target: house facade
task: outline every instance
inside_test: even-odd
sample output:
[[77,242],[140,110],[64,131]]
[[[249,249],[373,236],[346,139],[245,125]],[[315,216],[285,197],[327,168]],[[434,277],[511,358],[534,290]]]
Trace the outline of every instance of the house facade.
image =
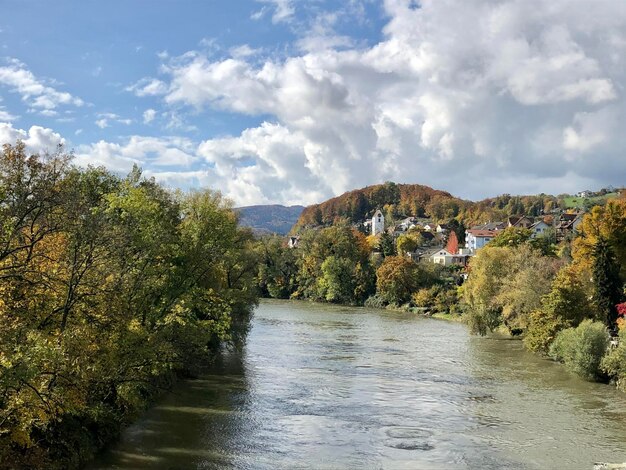
[[529,227],[529,228],[532,232],[531,237],[534,238],[539,237],[537,236],[542,236],[552,227],[542,220],[539,220]]
[[469,255],[459,254],[453,254],[444,249],[440,249],[435,252],[431,254],[429,258],[431,262],[445,266],[466,266]]
[[473,252],[483,247],[490,241],[497,236],[498,232],[497,230],[475,229],[471,229],[466,231],[466,248]]

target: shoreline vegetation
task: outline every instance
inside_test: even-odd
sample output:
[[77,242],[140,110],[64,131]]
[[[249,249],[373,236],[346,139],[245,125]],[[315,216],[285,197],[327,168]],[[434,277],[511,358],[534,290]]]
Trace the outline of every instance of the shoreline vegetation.
[[64,469],[81,467],[98,451],[117,438],[121,429],[134,420],[163,390],[167,390],[180,376],[193,376],[224,347],[242,344],[257,297],[251,274],[256,263],[250,248],[253,239],[250,231],[239,228],[236,215],[220,194],[209,191],[184,193],[168,191],[153,180],[144,178],[137,167],[124,179],[101,168],[78,169],[60,147],[53,155],[27,155],[21,142],[4,146],[0,160],[0,383],[0,469],[29,468]]
[[[0,449],[0,468],[79,468],[120,435],[120,431],[180,377],[195,375],[224,348],[243,345],[258,297],[303,300],[425,313],[439,320],[465,321],[473,333],[484,335],[497,329],[522,339],[528,349],[554,358],[585,379],[614,383],[626,391],[626,309],[623,284],[626,277],[626,198],[611,198],[585,215],[576,237],[557,242],[551,233],[537,240],[525,229],[506,229],[471,259],[468,270],[415,260],[406,254],[427,238],[411,231],[397,240],[387,232],[370,237],[341,217],[328,226],[300,230],[296,249],[279,236],[254,237],[251,230],[240,227],[231,203],[213,191],[174,192],[143,176],[136,166],[124,179],[102,168],[78,168],[61,146],[49,155],[27,155],[24,144],[5,145],[0,156]],[[502,210],[480,205],[478,213],[469,206],[450,220],[448,200],[434,198],[418,209],[452,228],[460,241],[469,218]],[[552,198],[544,195],[517,201],[507,196],[492,200],[513,210],[528,202],[533,211],[554,205]],[[397,196],[393,183],[386,183],[372,193],[383,198]],[[385,211],[393,216],[395,207],[387,205]]]

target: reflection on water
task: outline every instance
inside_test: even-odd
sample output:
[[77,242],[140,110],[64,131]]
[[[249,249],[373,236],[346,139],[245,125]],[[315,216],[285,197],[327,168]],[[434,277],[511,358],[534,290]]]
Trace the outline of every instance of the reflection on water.
[[281,468],[540,469],[549,468],[590,469],[596,461],[626,462],[626,397],[608,386],[586,383],[568,374],[560,366],[523,351],[519,341],[470,337],[462,325],[374,310],[274,301],[263,303],[257,311],[243,356],[225,356],[207,376],[183,383],[125,432],[121,442],[101,456],[91,468],[199,468]]

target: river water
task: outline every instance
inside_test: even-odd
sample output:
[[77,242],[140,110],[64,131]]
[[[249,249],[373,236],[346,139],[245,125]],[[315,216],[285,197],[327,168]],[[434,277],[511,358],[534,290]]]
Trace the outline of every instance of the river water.
[[626,396],[609,386],[584,382],[566,372],[563,367],[524,351],[519,340],[471,337],[463,325],[391,312],[295,302],[264,301],[257,310],[244,352],[224,356],[206,376],[182,383],[124,432],[121,441],[103,454],[90,468],[211,469],[215,468],[272,469],[336,468],[447,469],[591,469],[597,461],[626,462]]

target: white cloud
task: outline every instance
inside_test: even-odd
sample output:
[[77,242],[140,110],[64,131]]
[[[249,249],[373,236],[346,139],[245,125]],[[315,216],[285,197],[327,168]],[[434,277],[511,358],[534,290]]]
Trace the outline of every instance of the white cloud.
[[[274,24],[291,21],[295,13],[295,8],[292,0],[257,0],[258,2],[267,4],[273,9],[272,20]],[[262,18],[267,10],[264,7],[259,11],[252,14],[252,19],[258,19]]]
[[156,115],[156,111],[153,109],[148,109],[144,111],[143,116],[143,121],[146,125],[150,123],[155,119]]
[[18,119],[18,117],[14,115],[13,115],[2,106],[0,106],[0,122],[2,121],[6,122],[8,121],[12,121]]
[[73,96],[67,92],[61,92],[52,87],[45,84],[45,82],[37,78],[31,71],[27,69],[25,64],[15,59],[9,59],[7,65],[0,67],[0,84],[9,87],[11,91],[20,94],[23,101],[27,103],[34,110],[50,115],[59,105],[66,105],[81,106],[85,104],[81,99]]
[[[259,117],[259,125],[228,136],[204,138],[200,143],[173,137],[132,136],[117,142],[102,141],[78,148],[78,161],[105,165],[116,171],[127,172],[135,162],[165,184],[176,186],[208,185],[221,190],[239,204],[273,202],[310,204],[350,189],[389,180],[427,184],[463,197],[480,198],[501,193],[573,192],[582,188],[624,184],[626,136],[619,125],[626,121],[626,3],[603,0],[593,4],[593,15],[583,0],[554,0],[550,2],[529,2],[521,0],[422,0],[386,0],[382,3],[388,20],[379,42],[370,46],[337,33],[350,14],[316,12],[305,31],[294,12],[294,1],[264,1],[258,16],[272,15],[274,22],[287,22],[297,38],[298,53],[285,58],[269,57],[247,45],[217,54],[215,42],[207,41],[197,50],[175,58],[163,53],[160,79],[144,78],[127,89],[138,96],[161,96],[167,108],[158,115],[170,132],[195,130],[185,112],[190,108],[194,116],[209,108]],[[104,114],[95,117],[105,125],[129,120]],[[157,112],[149,108],[142,114],[145,124],[157,119]],[[30,136],[5,124],[4,134]],[[362,21],[354,5],[355,21]]]
[[143,78],[134,84],[126,88],[126,91],[133,92],[137,97],[153,96],[164,95],[167,91],[167,87],[165,83],[157,79],[151,78]]
[[11,123],[0,123],[0,145],[6,143],[14,145],[18,139],[24,142],[28,152],[37,153],[42,153],[48,151],[53,152],[57,146],[65,144],[65,139],[51,129],[38,126],[32,126],[28,131],[14,128]]
[[92,144],[79,146],[76,153],[76,162],[81,165],[101,165],[117,172],[128,172],[134,164],[147,168],[174,167],[179,171],[200,159],[195,154],[196,145],[187,139],[175,137],[162,138],[139,136],[130,136],[124,143],[115,143],[102,140]]
[[123,118],[118,115],[114,113],[98,113],[96,117],[100,118],[96,120],[95,123],[99,128],[104,129],[110,126],[111,122],[118,123],[126,125],[130,125],[133,121],[127,118]]
[[[387,179],[427,184],[448,190],[463,197],[483,197],[516,189],[521,192],[575,190],[581,181],[595,180],[595,185],[622,184],[626,172],[625,143],[617,124],[626,118],[626,97],[622,96],[626,78],[626,3],[605,1],[595,3],[593,16],[583,0],[556,0],[548,4],[516,0],[486,1],[423,0],[418,9],[410,0],[388,0],[383,3],[389,19],[380,42],[368,48],[333,33],[337,15],[320,15],[300,39],[301,55],[259,63],[244,54],[217,60],[196,51],[172,61],[163,69],[170,76],[164,101],[175,107],[214,108],[236,113],[272,116],[272,122],[227,138],[209,139],[202,143],[198,152],[214,163],[219,174],[233,181],[225,191],[236,199],[262,193],[270,201],[312,200]],[[602,158],[593,158],[593,152],[602,152]]]

